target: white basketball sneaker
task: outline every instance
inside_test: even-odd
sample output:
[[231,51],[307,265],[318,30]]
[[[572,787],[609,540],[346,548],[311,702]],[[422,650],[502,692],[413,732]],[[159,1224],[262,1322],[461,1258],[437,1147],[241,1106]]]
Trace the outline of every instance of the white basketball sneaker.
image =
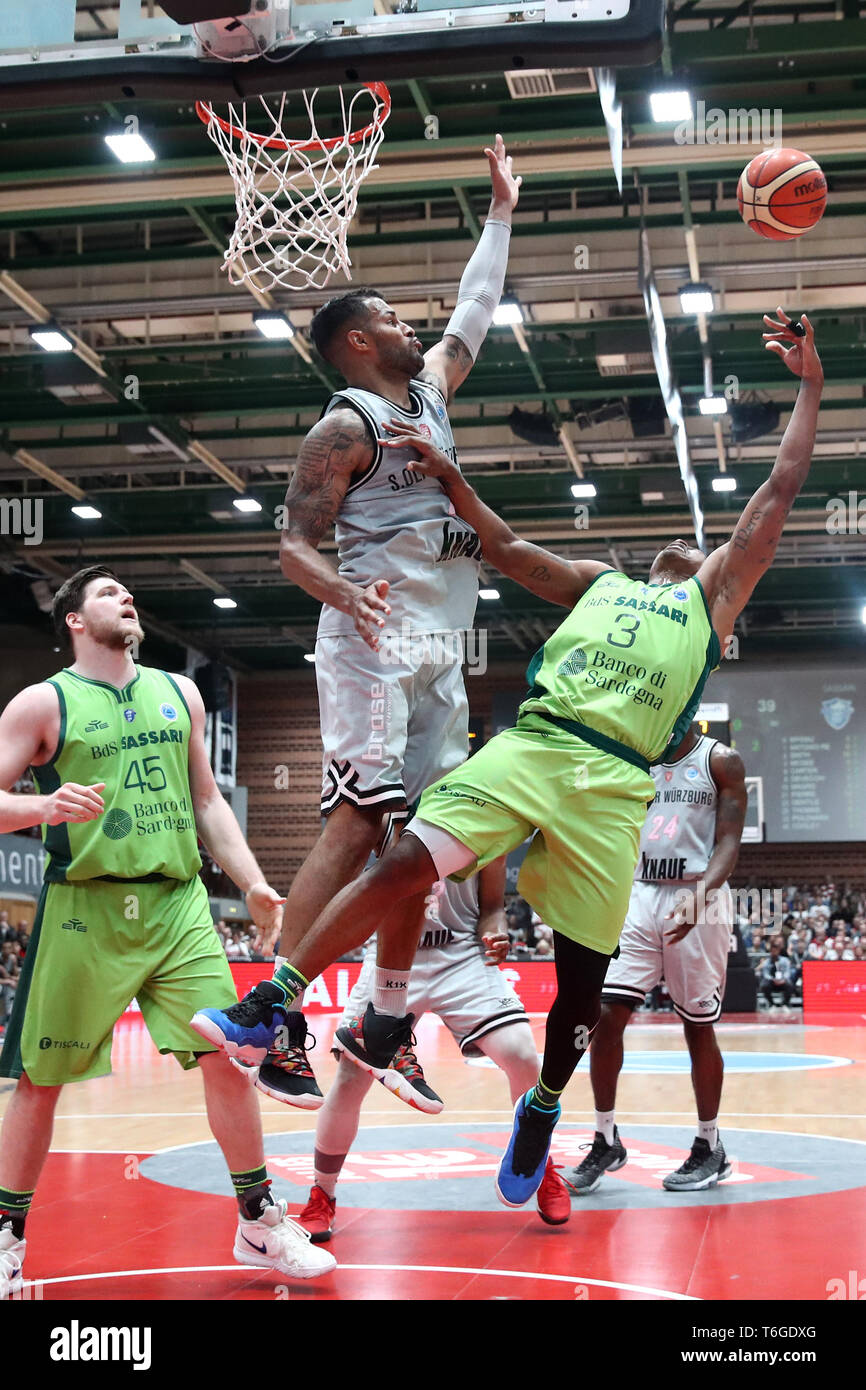
[[338,1265],[332,1254],[311,1243],[310,1233],[286,1215],[287,1203],[282,1200],[267,1207],[256,1221],[248,1221],[240,1217],[233,1250],[234,1258],[242,1264],[264,1268],[271,1268],[296,1279],[313,1279],[329,1273]]
[[8,1226],[0,1230],[0,1301],[6,1300],[21,1291],[23,1284],[22,1266],[26,1249],[26,1240],[16,1238]]

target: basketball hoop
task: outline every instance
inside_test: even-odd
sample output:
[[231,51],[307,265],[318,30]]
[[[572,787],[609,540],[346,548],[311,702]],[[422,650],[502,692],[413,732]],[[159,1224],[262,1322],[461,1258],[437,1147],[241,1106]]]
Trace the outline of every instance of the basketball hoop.
[[[249,130],[246,102],[228,106],[227,119],[217,114],[209,103],[198,101],[195,109],[224,158],[234,184],[237,216],[223,265],[233,285],[254,281],[259,289],[323,287],[337,270],[350,277],[351,262],[346,243],[348,227],[355,213],[360,185],[373,168],[391,106],[390,94],[385,83],[367,83],[347,102],[339,88],[343,133],[325,139],[318,134],[314,109],[318,89],[301,92],[309,118],[312,134],[301,139],[287,139],[283,129],[287,93],[271,104],[264,96],[250,102],[250,123],[271,126],[267,135]],[[367,93],[373,99],[373,112],[366,126],[355,119],[355,106]]]

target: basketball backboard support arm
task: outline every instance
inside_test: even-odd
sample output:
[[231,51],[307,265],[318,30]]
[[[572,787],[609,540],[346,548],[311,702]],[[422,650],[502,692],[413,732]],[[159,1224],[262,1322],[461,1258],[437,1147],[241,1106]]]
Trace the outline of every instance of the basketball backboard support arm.
[[538,68],[643,66],[655,62],[661,52],[665,0],[541,0],[537,3],[463,4],[456,0],[450,8],[419,8],[416,13],[352,17],[346,26],[335,3],[332,19],[325,19],[326,6],[297,4],[290,12],[292,37],[260,57],[239,63],[200,58],[195,34],[162,16],[164,30],[154,29],[132,42],[120,35],[117,40],[70,43],[63,19],[67,0],[46,0],[55,17],[57,42],[49,42],[42,22],[36,43],[26,27],[0,38],[0,111],[102,101],[122,102],[131,98],[224,101],[281,90],[289,79],[294,88],[429,77],[439,64],[449,76]]

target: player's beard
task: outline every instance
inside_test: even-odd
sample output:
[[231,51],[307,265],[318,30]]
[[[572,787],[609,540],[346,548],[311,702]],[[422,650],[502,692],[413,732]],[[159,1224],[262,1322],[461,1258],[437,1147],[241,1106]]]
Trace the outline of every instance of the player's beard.
[[380,358],[381,363],[389,370],[405,374],[410,379],[416,376],[424,368],[424,355],[421,349],[407,342],[385,352]]
[[130,650],[134,659],[137,655],[138,647],[144,639],[143,630],[138,622],[131,623],[127,620],[115,620],[90,625],[88,634],[93,642],[109,650],[116,651]]

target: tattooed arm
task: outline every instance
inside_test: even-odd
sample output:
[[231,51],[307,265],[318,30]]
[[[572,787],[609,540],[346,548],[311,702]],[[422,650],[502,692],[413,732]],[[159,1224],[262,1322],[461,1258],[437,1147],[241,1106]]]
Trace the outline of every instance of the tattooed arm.
[[425,369],[418,374],[419,379],[435,386],[444,394],[447,404],[452,400],[454,393],[466,378],[473,365],[473,357],[466,345],[452,334],[446,333],[441,341],[425,354]]
[[801,379],[797,400],[784,434],[772,473],[747,504],[729,541],[711,554],[697,573],[706,593],[715,629],[723,643],[733,629],[734,621],[746,605],[756,585],[772,563],[789,512],[808,475],[815,438],[824,375],[814,342],[814,331],[805,314],[802,318],[805,335],[797,336],[787,315],[780,308],[778,322],[765,315],[765,324],[778,331],[764,335],[766,347],[781,356],[791,371]]
[[315,425],[303,441],[285,500],[286,517],[280,544],[280,562],[283,575],[315,598],[351,615],[357,630],[374,650],[378,647],[377,633],[390,609],[385,601],[389,585],[383,579],[363,588],[341,577],[316,549],[324,536],[331,530],[354,473],[371,464],[375,447],[365,424],[356,411],[348,407],[335,409]]

